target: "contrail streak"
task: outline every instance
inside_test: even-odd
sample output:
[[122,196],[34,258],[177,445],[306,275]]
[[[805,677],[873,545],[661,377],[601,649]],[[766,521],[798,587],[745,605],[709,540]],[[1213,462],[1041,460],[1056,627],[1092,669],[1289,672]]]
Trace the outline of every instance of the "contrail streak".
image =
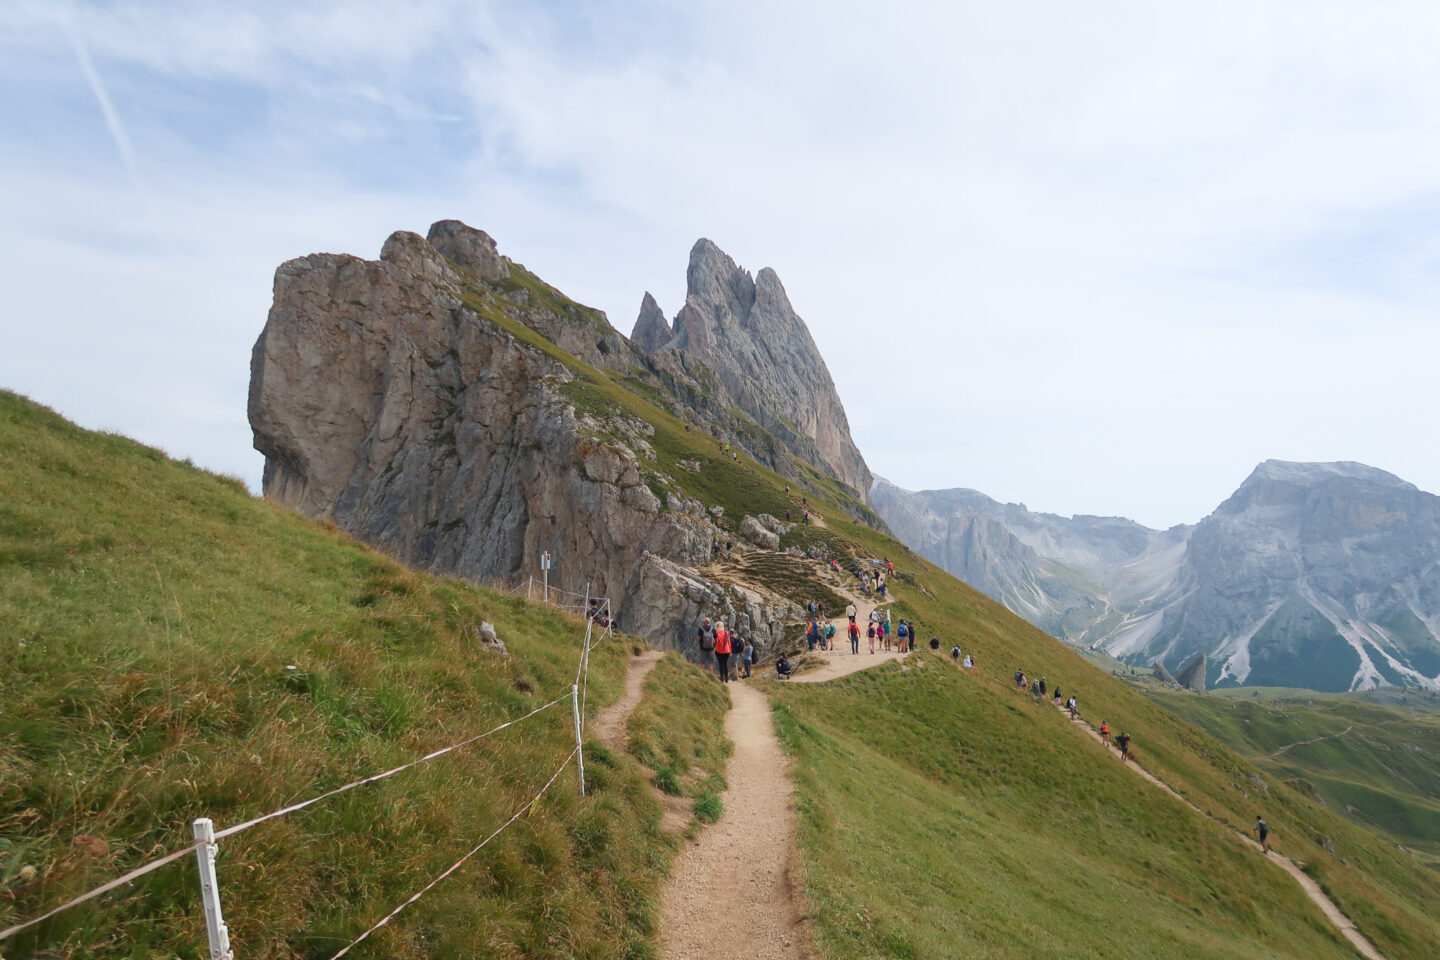
[[99,105],[109,131],[125,166],[136,187],[143,187],[143,181],[140,175],[133,148],[125,127],[109,96],[105,86],[94,66],[87,49],[74,25],[66,23],[66,31],[76,55],[81,69]]

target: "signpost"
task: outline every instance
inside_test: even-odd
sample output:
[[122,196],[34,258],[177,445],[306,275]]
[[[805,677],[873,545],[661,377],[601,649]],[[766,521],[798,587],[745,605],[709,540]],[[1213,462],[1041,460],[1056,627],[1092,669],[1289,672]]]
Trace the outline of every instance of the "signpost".
[[551,567],[551,556],[548,551],[542,553],[540,560],[544,584],[544,602],[548,604],[548,574]]

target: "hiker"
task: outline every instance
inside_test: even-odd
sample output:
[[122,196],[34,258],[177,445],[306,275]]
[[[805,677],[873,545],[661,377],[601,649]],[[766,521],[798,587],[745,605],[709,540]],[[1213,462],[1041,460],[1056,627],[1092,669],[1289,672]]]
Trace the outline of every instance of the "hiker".
[[1016,682],[1017,686],[1023,686],[1023,673],[1021,670],[1017,669],[1013,676],[1014,681]]
[[964,659],[963,665],[965,669],[973,669],[974,665],[974,660],[972,655],[966,655]]
[[729,664],[732,647],[731,635],[725,627],[724,622],[720,621],[715,624],[715,642],[714,647],[721,683],[728,683],[730,679]]
[[855,622],[857,617],[857,609],[853,602],[846,606],[846,614],[852,624]]
[[1038,692],[1041,699],[1046,695],[1047,689],[1047,681],[1045,677],[1041,677],[1038,684],[1039,688]]
[[1255,826],[1263,852],[1267,855],[1270,851],[1268,840],[1269,829],[1267,823],[1257,814]]
[[879,584],[879,593],[882,599],[885,599],[887,595],[887,587],[884,581],[882,579]]
[[1120,749],[1122,761],[1128,761],[1129,757],[1129,747],[1131,738],[1129,734],[1123,732],[1116,737],[1116,742]]
[[887,558],[885,562],[887,569],[889,574],[893,575],[895,571],[895,567],[893,563]]
[[1061,689],[1058,685],[1054,688],[1053,697],[1054,702],[1057,707],[1062,703],[1062,693]]
[[1107,721],[1102,720],[1102,723],[1100,729],[1100,735],[1103,743],[1108,744],[1109,743],[1110,729]]
[[783,680],[789,680],[793,672],[793,667],[790,660],[782,654],[776,663],[777,675],[778,679]]
[[755,651],[751,639],[747,638],[745,641],[743,651],[743,663],[744,671],[743,675],[746,679],[751,677],[751,670],[754,659]]
[[1078,719],[1078,705],[1075,697],[1071,696],[1066,703],[1072,720]]
[[929,643],[931,651],[939,651],[940,643],[938,636],[932,636]]
[[[858,655],[859,643],[859,636],[858,625],[852,621],[849,625],[848,635],[852,653],[852,655]],[[835,629],[831,624],[830,629]]]
[[959,663],[961,658],[961,650],[957,644],[951,648],[950,654],[952,658],[952,662]]
[[836,631],[835,625],[830,622],[826,622],[823,631],[827,644],[833,647],[833,641]]
[[812,618],[808,623],[806,635],[808,644],[808,648],[812,653],[820,643],[822,639],[822,634],[817,621]]
[[713,652],[715,648],[715,629],[709,617],[705,617],[697,633],[697,643],[699,651],[699,662],[707,672],[711,670],[714,657]]
[[1041,688],[1039,680],[1034,680],[1031,685],[1031,693],[1033,698],[1038,702],[1041,697]]
[[897,629],[897,634],[900,644],[904,647],[910,639],[910,631],[907,622],[902,618],[899,622]]
[[791,518],[791,511],[787,508],[785,512],[786,522],[790,522]]
[[[874,621],[870,621],[867,625],[867,635],[872,651],[874,650],[877,637],[877,626]],[[883,642],[882,647],[883,650]]]

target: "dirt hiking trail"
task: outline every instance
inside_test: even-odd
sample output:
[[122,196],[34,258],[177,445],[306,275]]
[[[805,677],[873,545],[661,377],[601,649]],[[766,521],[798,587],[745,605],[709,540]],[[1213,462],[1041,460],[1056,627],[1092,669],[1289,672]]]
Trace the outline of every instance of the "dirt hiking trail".
[[612,751],[624,753],[627,749],[626,720],[641,698],[644,680],[664,655],[664,651],[650,650],[635,656],[628,665],[624,691],[618,700],[598,712],[591,723],[594,736]]
[[742,682],[728,685],[733,704],[725,719],[725,729],[735,748],[727,769],[728,788],[722,796],[725,811],[719,822],[704,828],[697,842],[681,853],[661,896],[660,956],[669,960],[801,960],[806,957],[805,936],[789,873],[793,842],[792,785],[788,775],[788,761],[774,736],[769,698]]
[[[1325,894],[1314,879],[1304,873],[1300,865],[1288,858],[1275,853],[1272,849],[1268,859],[1289,873],[1302,888],[1309,899],[1318,906],[1330,921],[1361,955],[1372,960],[1384,960],[1383,956]],[[1134,759],[1123,764],[1132,771],[1172,795],[1203,816],[1210,817],[1204,811],[1141,766]],[[1102,737],[1099,732],[1081,718],[1071,722],[1081,727],[1095,740],[1103,745],[1107,751],[1119,757],[1120,750]],[[1257,851],[1263,848],[1253,837],[1237,831],[1236,835],[1248,846]],[[1060,705],[1061,712],[1068,712],[1064,706]]]

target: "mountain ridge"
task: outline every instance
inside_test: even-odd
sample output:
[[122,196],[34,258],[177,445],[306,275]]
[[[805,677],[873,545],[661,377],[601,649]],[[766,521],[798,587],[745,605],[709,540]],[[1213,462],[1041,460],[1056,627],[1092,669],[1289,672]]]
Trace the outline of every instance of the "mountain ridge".
[[[1205,653],[1209,683],[1310,686],[1319,689],[1366,689],[1387,684],[1440,688],[1440,573],[1432,560],[1440,544],[1440,499],[1383,470],[1351,461],[1308,463],[1264,460],[1207,518],[1159,531],[1125,519],[1036,513],[968,489],[911,492],[877,481],[875,503],[902,540],[1052,634],[1142,666],[1159,660],[1173,672]],[[1019,546],[993,549],[985,565],[952,546],[977,535],[980,515],[997,521]]]

